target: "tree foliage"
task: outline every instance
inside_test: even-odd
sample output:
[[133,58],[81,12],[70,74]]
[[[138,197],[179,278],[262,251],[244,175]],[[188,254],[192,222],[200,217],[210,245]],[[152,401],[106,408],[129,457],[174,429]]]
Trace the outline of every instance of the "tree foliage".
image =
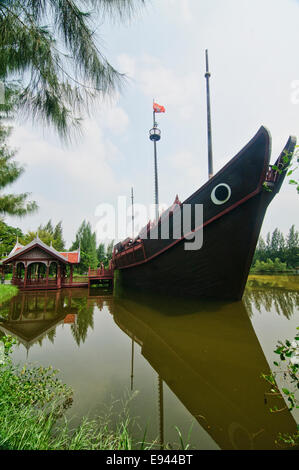
[[121,86],[123,76],[106,59],[98,46],[97,29],[106,16],[118,17],[122,20],[132,14],[135,8],[143,4],[145,0],[0,0],[0,80],[5,82],[7,94],[18,85],[18,98],[15,102],[16,107],[24,113],[30,114],[33,118],[53,126],[63,136],[67,135],[70,128],[78,127],[82,110],[89,108],[90,100],[109,94]]
[[0,123],[0,216],[9,215],[23,216],[36,210],[37,206],[35,202],[29,202],[28,199],[29,193],[16,194],[4,193],[7,187],[14,183],[22,174],[24,170],[24,168],[18,165],[14,160],[15,152],[8,147],[7,140],[11,133],[11,129],[5,126]]
[[285,272],[287,271],[287,267],[286,263],[281,262],[277,257],[273,262],[270,258],[265,261],[266,262],[257,260],[256,261],[252,269],[253,272],[262,273],[278,273]]
[[279,263],[282,271],[286,270],[286,267],[291,268],[296,268],[299,264],[299,232],[296,230],[294,225],[292,225],[286,238],[281,231],[277,227],[272,234],[268,233],[266,239],[266,243],[260,236],[257,246],[253,261],[253,267],[257,272],[261,267],[266,268],[262,271],[278,271]]
[[22,239],[23,235],[22,231],[18,228],[10,227],[12,226],[7,225],[4,221],[0,220],[0,259],[8,255],[16,244],[17,238]]
[[23,237],[21,241],[25,245],[29,243],[36,238],[37,235],[43,242],[49,246],[52,245],[56,250],[62,252],[65,248],[65,243],[63,239],[62,221],[60,221],[54,228],[50,219],[44,226],[40,225],[36,231],[30,231]]
[[81,258],[80,264],[78,270],[81,274],[87,272],[89,267],[93,268],[93,269],[97,267],[98,263],[96,241],[96,236],[95,232],[92,232],[91,225],[89,222],[83,221],[77,232],[75,241],[72,246],[70,250],[78,250],[80,246]]
[[114,240],[112,240],[106,247],[104,243],[100,243],[97,250],[97,254],[99,265],[103,264],[107,269],[112,258],[114,244]]
[[97,249],[97,254],[98,262],[100,263],[104,263],[106,260],[106,252],[105,245],[104,243],[100,243]]

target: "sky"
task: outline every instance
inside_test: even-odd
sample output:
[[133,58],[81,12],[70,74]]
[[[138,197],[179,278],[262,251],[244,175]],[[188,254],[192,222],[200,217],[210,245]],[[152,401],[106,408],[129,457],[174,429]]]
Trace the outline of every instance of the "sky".
[[[205,66],[205,48],[209,50],[211,76],[211,90],[214,166],[215,173],[248,143],[261,125],[265,125],[272,134],[272,164],[276,159],[290,135],[299,135],[299,0],[151,0],[131,21],[123,25],[107,21],[99,26],[99,44],[111,64],[128,77],[122,91],[98,106],[91,115],[84,120],[83,134],[68,145],[61,142],[52,130],[40,128],[39,123],[20,120],[15,127],[9,143],[18,150],[16,158],[27,170],[11,188],[13,192],[31,192],[31,198],[39,204],[39,213],[21,218],[7,217],[6,222],[25,231],[33,230],[50,219],[55,224],[62,220],[67,248],[75,239],[75,234],[83,220],[89,220],[95,230],[99,221],[97,207],[101,204],[116,204],[120,195],[130,198],[131,187],[134,186],[135,202],[141,204],[154,203],[154,176],[153,145],[148,138],[148,132],[152,125],[152,98],[166,107],[166,114],[156,115],[163,136],[158,145],[158,157],[160,202],[170,206],[177,194],[183,200],[206,182],[208,173],[207,160]],[[294,187],[285,182],[279,194],[268,208],[262,229],[263,236],[278,227],[286,234],[292,224],[298,225],[299,198]]]

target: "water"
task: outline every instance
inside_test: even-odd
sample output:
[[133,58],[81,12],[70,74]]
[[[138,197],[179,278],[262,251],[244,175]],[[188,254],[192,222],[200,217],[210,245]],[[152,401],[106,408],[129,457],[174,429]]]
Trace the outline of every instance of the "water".
[[137,294],[124,298],[93,289],[74,289],[52,292],[22,293],[0,307],[0,331],[14,335],[21,342],[15,348],[13,359],[20,363],[28,362],[45,366],[51,365],[60,370],[60,378],[74,389],[74,403],[68,413],[76,424],[84,414],[92,418],[104,414],[112,407],[116,414],[120,413],[126,401],[131,416],[136,420],[131,430],[136,440],[142,439],[146,427],[148,440],[157,439],[157,445],[169,443],[178,446],[179,438],[175,425],[179,428],[184,440],[190,442],[192,448],[199,449],[268,449],[275,448],[275,440],[279,432],[295,432],[295,418],[287,411],[276,414],[269,413],[269,406],[284,404],[281,400],[265,404],[264,394],[268,389],[266,382],[260,377],[262,372],[267,372],[277,357],[273,352],[278,339],[293,339],[299,322],[299,277],[269,277],[263,276],[249,280],[242,302],[231,303],[179,300],[168,297],[149,297]]

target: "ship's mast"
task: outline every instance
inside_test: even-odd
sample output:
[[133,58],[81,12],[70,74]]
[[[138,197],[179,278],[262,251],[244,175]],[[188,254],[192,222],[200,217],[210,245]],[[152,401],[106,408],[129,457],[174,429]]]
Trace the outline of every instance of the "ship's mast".
[[207,122],[208,144],[208,168],[209,178],[210,180],[213,176],[213,159],[212,138],[211,115],[210,91],[210,80],[211,74],[209,70],[209,63],[208,50],[205,51],[206,59],[206,71],[205,76],[206,80],[207,96]]
[[156,121],[156,114],[154,109],[153,111],[153,127],[150,131],[150,140],[153,141],[154,145],[154,160],[155,182],[155,202],[156,218],[157,222],[159,218],[159,201],[158,180],[158,175],[157,154],[157,143],[161,138],[161,132]]
[[135,230],[134,225],[134,191],[132,186],[131,190],[131,194],[132,210],[132,239],[134,239],[134,234]]

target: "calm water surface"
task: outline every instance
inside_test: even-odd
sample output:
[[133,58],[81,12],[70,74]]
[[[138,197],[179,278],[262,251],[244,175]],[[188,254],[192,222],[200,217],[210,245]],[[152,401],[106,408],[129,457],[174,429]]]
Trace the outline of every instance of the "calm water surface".
[[169,298],[146,297],[136,294],[126,298],[94,289],[73,289],[54,292],[22,293],[0,307],[0,332],[14,335],[20,341],[14,352],[14,361],[21,363],[28,362],[45,366],[51,365],[60,370],[60,378],[74,389],[74,404],[68,412],[76,424],[84,414],[92,418],[106,413],[112,406],[115,414],[120,413],[127,400],[131,417],[137,418],[131,432],[137,440],[142,438],[146,427],[148,440],[175,445],[179,440],[175,425],[179,428],[185,440],[191,429],[190,445],[196,449],[234,449],[243,448],[272,449],[278,432],[295,432],[297,417],[287,412],[273,414],[269,413],[269,406],[280,403],[264,403],[264,394],[268,385],[260,378],[261,372],[267,372],[275,357],[273,350],[278,339],[293,339],[299,322],[299,277],[260,277],[249,280],[242,302],[228,303],[180,300]]

